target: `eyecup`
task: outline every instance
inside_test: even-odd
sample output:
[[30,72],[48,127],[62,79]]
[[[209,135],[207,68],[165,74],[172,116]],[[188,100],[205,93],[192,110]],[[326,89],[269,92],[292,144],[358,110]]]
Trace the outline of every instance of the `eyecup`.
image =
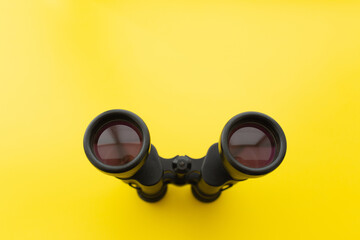
[[167,184],[164,184],[161,190],[157,193],[153,195],[149,195],[144,193],[141,189],[137,189],[138,196],[143,200],[151,203],[156,202],[162,199],[166,193],[167,191]]
[[200,192],[198,188],[196,186],[192,185],[191,188],[192,193],[195,198],[200,201],[205,203],[209,203],[215,201],[221,195],[221,191],[213,195],[208,195]]

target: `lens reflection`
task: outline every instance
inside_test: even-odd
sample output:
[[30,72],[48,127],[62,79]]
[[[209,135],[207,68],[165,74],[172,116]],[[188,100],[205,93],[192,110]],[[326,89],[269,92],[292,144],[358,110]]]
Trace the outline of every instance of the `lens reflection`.
[[230,132],[228,144],[231,155],[240,163],[248,167],[255,168],[259,168],[264,167],[268,165],[274,160],[275,150],[275,142],[274,138],[270,132],[264,127],[260,125],[253,123],[246,123],[240,125],[236,127]]
[[96,135],[96,136],[93,148],[96,156],[102,163],[113,166],[120,166],[125,164],[133,160],[139,153],[141,149],[143,141],[142,140],[142,135],[139,129],[133,124],[127,121],[114,121],[107,124],[100,129]]

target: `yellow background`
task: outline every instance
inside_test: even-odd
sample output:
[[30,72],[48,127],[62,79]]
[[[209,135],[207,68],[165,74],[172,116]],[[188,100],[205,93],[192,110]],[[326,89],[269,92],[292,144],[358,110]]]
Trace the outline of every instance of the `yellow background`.
[[[360,126],[360,3],[356,1],[229,1],[194,0],[184,1],[52,0],[0,0],[0,102],[1,106],[0,139],[1,155],[0,168],[0,239],[306,239],[360,239]],[[218,201],[205,205],[192,197],[189,186],[181,187],[170,186],[164,199],[154,205],[141,201],[134,190],[116,179],[100,173],[87,160],[82,147],[83,134],[90,121],[101,112],[116,108],[127,109],[139,115],[148,125],[153,143],[164,158],[183,153],[195,158],[204,156],[209,146],[218,141],[222,128],[229,119],[238,113],[251,110],[263,112],[273,117],[283,128],[287,137],[288,149],[284,162],[276,171],[262,178],[242,182],[225,192]]]

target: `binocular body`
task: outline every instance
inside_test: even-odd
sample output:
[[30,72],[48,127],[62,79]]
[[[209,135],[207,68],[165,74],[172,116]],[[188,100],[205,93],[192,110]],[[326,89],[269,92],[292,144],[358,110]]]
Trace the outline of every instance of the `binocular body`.
[[99,115],[89,124],[84,137],[84,147],[86,155],[92,164],[102,172],[118,178],[137,190],[138,195],[144,200],[150,202],[156,202],[164,196],[167,190],[167,184],[172,183],[178,185],[190,184],[193,195],[199,200],[205,202],[211,202],[217,199],[223,190],[227,189],[239,181],[264,175],[274,170],[281,164],[286,152],[286,138],[280,126],[271,118],[264,114],[256,112],[246,112],[235,116],[226,124],[221,134],[220,141],[210,147],[205,157],[198,159],[193,159],[187,156],[177,156],[170,159],[166,159],[159,156],[156,149],[150,142],[150,135],[147,127],[140,117],[126,110],[110,110]]

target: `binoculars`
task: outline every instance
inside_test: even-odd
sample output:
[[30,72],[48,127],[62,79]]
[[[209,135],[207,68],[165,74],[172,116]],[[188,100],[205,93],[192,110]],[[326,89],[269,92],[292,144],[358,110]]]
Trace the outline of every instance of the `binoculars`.
[[219,143],[212,144],[205,157],[198,159],[193,159],[187,156],[175,156],[174,158],[166,159],[159,156],[156,149],[150,142],[150,136],[148,128],[142,119],[134,113],[124,110],[111,110],[98,115],[89,125],[84,136],[84,149],[87,157],[94,166],[104,173],[113,176],[122,180],[130,186],[136,189],[140,198],[149,202],[156,202],[164,196],[167,190],[167,184],[172,183],[178,185],[190,184],[193,195],[199,200],[205,202],[211,202],[217,199],[224,190],[229,188],[239,181],[262,176],[273,171],[281,164],[286,152],[286,139],[283,131],[277,122],[267,115],[257,112],[247,112],[239,114],[229,120],[222,131]]

